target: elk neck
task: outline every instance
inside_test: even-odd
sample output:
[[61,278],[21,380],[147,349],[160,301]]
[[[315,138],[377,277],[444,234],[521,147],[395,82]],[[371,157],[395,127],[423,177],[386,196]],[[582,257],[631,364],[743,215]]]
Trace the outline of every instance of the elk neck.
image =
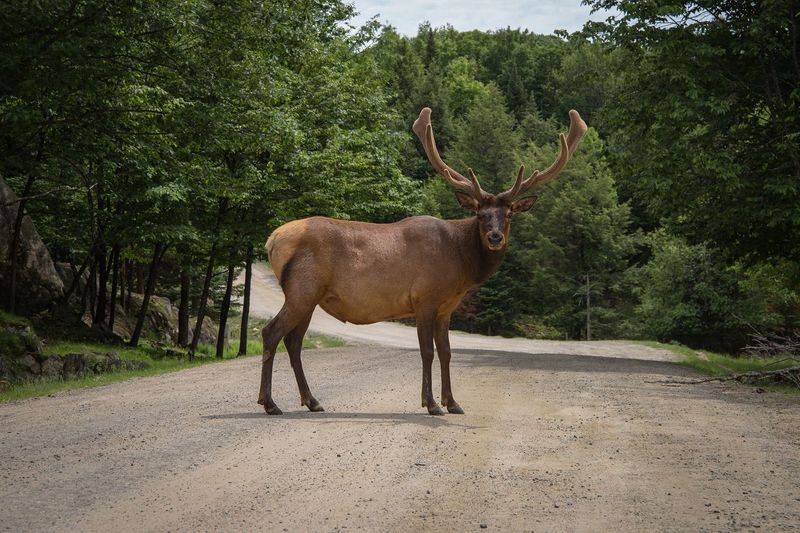
[[467,269],[472,282],[476,285],[482,284],[498,270],[504,259],[507,247],[497,251],[488,250],[483,244],[480,233],[478,217],[471,217],[457,221],[462,229],[460,243],[461,253],[467,265]]

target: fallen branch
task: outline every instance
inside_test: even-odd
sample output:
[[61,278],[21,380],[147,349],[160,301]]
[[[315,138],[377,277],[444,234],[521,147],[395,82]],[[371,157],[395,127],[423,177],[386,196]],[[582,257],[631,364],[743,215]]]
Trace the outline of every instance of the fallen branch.
[[751,344],[745,347],[744,351],[752,356],[763,357],[778,356],[782,354],[800,355],[800,332],[795,331],[786,335],[770,334],[763,334],[756,331],[751,337]]
[[713,382],[720,382],[737,381],[743,383],[752,383],[767,380],[771,380],[780,383],[784,382],[800,388],[800,365],[776,370],[766,371],[753,371],[731,375],[691,380],[666,380],[648,381],[648,383],[677,384],[682,384],[689,385]]

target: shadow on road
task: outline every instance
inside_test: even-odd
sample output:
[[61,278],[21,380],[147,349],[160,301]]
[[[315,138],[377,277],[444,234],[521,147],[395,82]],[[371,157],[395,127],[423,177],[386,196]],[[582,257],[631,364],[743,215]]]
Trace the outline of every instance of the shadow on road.
[[[653,374],[669,376],[696,376],[697,374],[691,370],[674,363],[655,361],[609,357],[539,353],[535,354],[522,354],[515,352],[484,350],[460,349],[454,351],[455,356],[451,362],[457,366],[476,367],[505,367],[517,369],[562,372]],[[456,355],[466,356],[461,358]]]
[[312,421],[316,423],[351,422],[405,424],[414,424],[434,428],[446,426],[457,427],[468,429],[482,429],[482,426],[475,426],[457,423],[462,418],[458,415],[433,416],[422,413],[368,413],[334,412],[312,413],[307,411],[287,412],[280,416],[269,416],[261,412],[252,412],[229,413],[201,416],[207,420],[241,420],[254,419],[279,422],[286,421]]

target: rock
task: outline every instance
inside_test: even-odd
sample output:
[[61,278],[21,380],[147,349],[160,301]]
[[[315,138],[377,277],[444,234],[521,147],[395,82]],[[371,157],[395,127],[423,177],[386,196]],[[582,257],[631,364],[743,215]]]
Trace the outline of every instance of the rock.
[[86,368],[86,361],[83,353],[69,353],[63,355],[64,362],[63,371],[63,376],[74,375],[84,375]]
[[[177,342],[178,328],[178,310],[169,299],[159,296],[153,295],[150,300],[145,318],[144,333],[148,338],[163,342]],[[143,299],[143,295],[135,293],[131,295],[131,308],[127,317],[128,327],[131,333],[135,327],[136,319]]]
[[57,377],[63,375],[64,363],[63,357],[59,355],[52,355],[41,363],[41,375],[44,377]]
[[115,319],[113,331],[114,335],[115,335],[122,339],[130,339],[132,335],[135,324],[135,322],[131,325],[130,318],[121,304],[117,303],[115,311]]
[[26,354],[21,357],[16,359],[16,365],[19,371],[25,374],[36,375],[40,375],[41,371],[41,367],[40,364],[35,357],[31,354]]
[[[55,300],[63,294],[64,287],[46,247],[37,232],[29,216],[23,217],[18,252],[17,275],[17,312],[27,315],[49,308]],[[9,236],[0,239],[0,279],[0,292],[7,295],[10,288],[10,263],[7,259],[10,254],[11,241],[18,208],[17,196],[1,176],[0,179],[0,235]]]
[[[61,280],[65,291],[66,291],[71,287],[76,273],[68,263],[62,262],[56,262],[54,266],[58,275]],[[88,281],[89,277],[89,269],[86,268],[80,278],[76,287],[70,295],[70,301],[80,302],[80,296]]]
[[122,368],[128,370],[138,370],[148,368],[150,367],[150,364],[144,361],[136,360],[127,360],[122,362]]
[[41,370],[40,363],[44,358],[42,354],[42,344],[28,320],[14,315],[3,313],[0,317],[0,378],[6,379],[10,381],[22,380],[39,375]]
[[[205,316],[203,320],[199,342],[202,343],[216,345],[217,337],[218,327],[210,317]],[[197,318],[194,317],[190,319],[190,341],[193,333]]]
[[79,376],[91,373],[98,374],[119,370],[134,370],[148,368],[149,364],[143,361],[134,360],[130,361],[123,361],[116,352],[108,352],[104,353],[92,352],[84,353],[69,353],[58,357],[63,357],[63,376],[75,375]]

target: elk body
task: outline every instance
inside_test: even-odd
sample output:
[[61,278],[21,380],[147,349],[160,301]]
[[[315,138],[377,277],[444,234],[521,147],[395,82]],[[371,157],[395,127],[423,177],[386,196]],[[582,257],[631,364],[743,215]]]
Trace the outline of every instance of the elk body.
[[376,224],[315,217],[290,222],[276,229],[266,243],[269,259],[285,295],[285,302],[281,310],[262,331],[264,350],[259,400],[268,414],[282,414],[272,398],[272,373],[275,351],[280,340],[284,339],[298,386],[302,404],[312,411],[323,411],[323,407],[311,393],[303,371],[300,354],[303,339],[317,304],[340,321],[362,324],[413,316],[416,320],[422,363],[422,405],[433,415],[443,414],[432,393],[431,374],[435,343],[441,367],[441,403],[451,413],[464,413],[452,394],[449,369],[451,355],[448,330],[451,315],[467,292],[480,285],[499,268],[507,249],[512,214],[529,210],[538,198],[524,194],[553,178],[564,168],[587,128],[576,111],[571,111],[569,135],[559,135],[561,147],[558,159],[544,171],[535,171],[525,180],[522,166],[511,189],[496,195],[483,191],[471,168],[468,179],[447,166],[438,154],[430,121],[431,109],[424,108],[413,126],[432,165],[454,189],[460,204],[476,214],[463,220],[443,220],[428,216],[411,217],[392,224]]

